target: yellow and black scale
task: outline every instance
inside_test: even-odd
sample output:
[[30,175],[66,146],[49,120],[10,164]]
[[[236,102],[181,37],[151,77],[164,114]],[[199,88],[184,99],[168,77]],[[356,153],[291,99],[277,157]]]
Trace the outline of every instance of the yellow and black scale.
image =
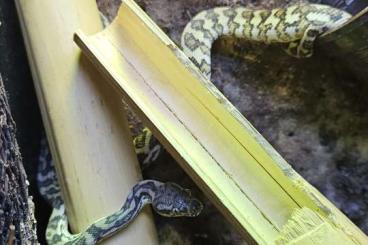
[[222,36],[233,36],[239,38],[266,43],[281,43],[288,44],[287,53],[295,57],[302,58],[311,56],[313,52],[313,41],[320,35],[328,31],[340,27],[352,17],[349,13],[326,5],[312,4],[301,4],[299,5],[293,5],[286,8],[278,8],[270,10],[254,10],[244,7],[219,7],[203,11],[197,14],[186,26],[183,32],[181,42],[182,48],[185,53],[199,68],[210,79],[211,71],[211,48],[214,41]]

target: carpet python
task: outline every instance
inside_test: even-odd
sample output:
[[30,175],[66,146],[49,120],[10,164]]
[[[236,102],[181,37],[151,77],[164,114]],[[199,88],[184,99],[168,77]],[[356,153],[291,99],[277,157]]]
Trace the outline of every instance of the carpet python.
[[[291,6],[284,8],[278,8],[270,10],[253,10],[249,8],[237,6],[227,7],[217,7],[198,13],[185,27],[181,37],[181,45],[184,52],[195,64],[208,79],[211,75],[211,48],[215,40],[222,36],[234,36],[239,38],[266,43],[280,43],[288,45],[286,51],[289,55],[299,58],[310,57],[313,53],[313,43],[316,38],[323,33],[339,27],[348,21],[352,17],[349,13],[326,5],[314,4],[300,4]],[[164,150],[157,140],[153,137],[151,131],[146,127],[140,136],[135,138],[135,144],[140,161],[144,168],[154,162]]]
[[[148,204],[152,204],[153,210],[160,215],[168,217],[197,217],[203,208],[202,203],[197,199],[193,197],[188,189],[185,189],[174,183],[164,183],[154,180],[144,180],[137,183],[131,190],[124,204],[121,209],[110,215],[102,218],[93,223],[83,232],[76,234],[71,234],[68,229],[68,222],[65,210],[65,206],[61,194],[60,189],[46,140],[41,141],[41,151],[39,157],[37,180],[40,194],[52,205],[53,209],[46,231],[46,239],[49,245],[62,245],[67,244],[90,245],[95,244],[104,239],[114,234],[115,232],[124,228],[137,216],[142,208]],[[153,139],[149,131],[144,131],[142,136],[137,137],[136,144],[142,146],[146,139]],[[152,160],[150,151],[146,146],[145,151],[137,150],[137,154],[142,156],[146,154],[146,165]]]
[[262,42],[267,44],[274,43],[282,43],[288,45],[286,50],[288,54],[298,58],[309,57],[313,54],[313,43],[318,36],[333,29],[338,28],[350,19],[351,15],[346,12],[326,5],[314,4],[300,4],[291,6],[284,8],[278,8],[270,10],[254,10],[244,7],[235,6],[233,7],[217,7],[198,13],[186,26],[182,34],[181,41],[181,45],[184,52],[199,68],[201,72],[209,78],[211,75],[211,47],[215,40],[222,36],[233,36],[238,38],[242,38],[252,41]]

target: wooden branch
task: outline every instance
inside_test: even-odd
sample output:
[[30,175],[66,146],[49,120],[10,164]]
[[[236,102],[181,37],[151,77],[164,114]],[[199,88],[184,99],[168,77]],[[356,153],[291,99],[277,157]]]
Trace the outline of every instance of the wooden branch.
[[15,124],[11,115],[9,106],[1,75],[0,78],[0,244],[37,244],[36,223],[33,213],[33,203],[28,194],[28,183],[26,173],[25,173],[15,134]]
[[337,30],[325,34],[319,39],[317,45],[328,55],[339,59],[346,63],[349,67],[356,75],[359,78],[364,82],[368,76],[368,6],[353,17],[352,20]]
[[[89,33],[94,33],[102,29],[95,0],[60,0],[56,1],[42,0],[17,0],[16,2],[24,36],[37,94],[58,174],[67,208],[67,212],[73,232],[80,232],[94,221],[115,211],[120,209],[132,186],[141,179],[139,167],[133,147],[131,137],[120,96],[109,88],[101,77],[85,58],[81,57],[79,48],[73,43],[72,37],[75,30],[80,28]],[[107,241],[107,244],[157,244],[157,238],[149,209],[145,209],[129,227]]]
[[342,9],[354,15],[358,13],[367,6],[367,0],[322,0],[321,3],[324,4],[330,5],[334,7]]
[[108,28],[98,34],[88,37],[79,31],[75,36],[75,41],[114,87],[140,116],[179,163],[223,213],[249,241],[261,244],[284,244],[288,242],[297,242],[302,237],[304,242],[323,244],[331,236],[346,244],[363,244],[368,242],[367,237],[329,201],[292,169],[226,98],[200,72],[179,49],[132,0],[124,0],[118,16]]

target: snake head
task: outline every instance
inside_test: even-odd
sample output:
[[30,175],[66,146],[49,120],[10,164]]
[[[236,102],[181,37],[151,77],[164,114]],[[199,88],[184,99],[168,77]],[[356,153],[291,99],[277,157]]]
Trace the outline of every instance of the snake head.
[[158,193],[152,201],[152,205],[155,211],[159,214],[166,217],[195,217],[199,215],[203,208],[203,204],[197,199],[192,196],[190,190],[182,188],[182,187],[174,183],[169,182],[162,185]]

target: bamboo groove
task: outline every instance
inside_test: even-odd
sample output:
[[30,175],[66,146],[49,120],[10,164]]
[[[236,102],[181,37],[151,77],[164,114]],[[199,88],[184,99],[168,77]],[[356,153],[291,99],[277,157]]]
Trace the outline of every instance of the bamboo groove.
[[[262,244],[273,244],[289,236],[297,221],[303,224],[310,222],[318,227],[322,222],[324,230],[316,229],[312,232],[315,236],[308,236],[308,230],[297,229],[304,240],[316,244],[323,244],[325,238],[332,234],[346,244],[364,244],[368,242],[367,238],[360,230],[320,193],[293,170],[290,166],[215,87],[212,83],[204,78],[199,71],[175,45],[132,0],[125,0],[115,21],[104,31],[88,37],[80,31],[75,36],[75,41],[114,87],[138,114],[179,163],[196,182],[224,214],[241,232],[250,241]],[[319,234],[323,239],[318,240]]]
[[[16,2],[24,36],[37,94],[53,156],[61,185],[71,227],[74,232],[80,232],[94,221],[119,209],[131,188],[141,177],[129,130],[120,97],[117,93],[112,92],[110,88],[104,83],[102,78],[85,58],[81,57],[79,49],[73,42],[72,37],[75,30],[79,28],[89,33],[95,33],[102,29],[95,0],[60,0],[56,1],[40,0],[17,0]],[[147,208],[131,225],[122,232],[112,238],[107,240],[105,244],[157,244],[157,239],[150,212]]]

